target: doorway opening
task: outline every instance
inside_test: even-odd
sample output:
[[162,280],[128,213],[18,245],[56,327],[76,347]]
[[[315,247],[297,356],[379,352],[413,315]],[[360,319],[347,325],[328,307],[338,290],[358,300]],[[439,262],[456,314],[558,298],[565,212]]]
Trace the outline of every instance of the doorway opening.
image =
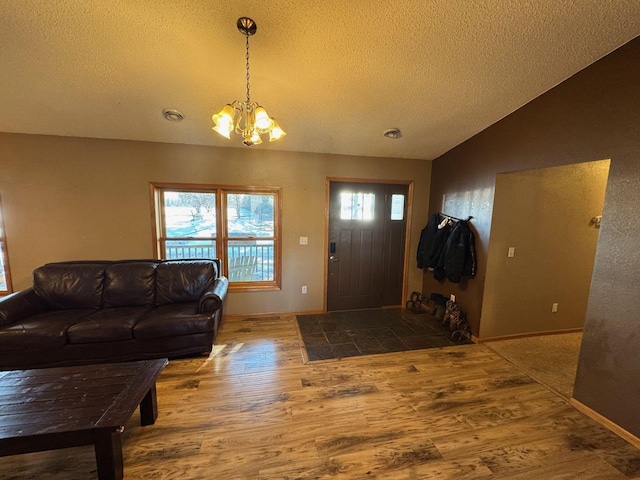
[[[556,371],[554,375],[534,374],[533,378],[549,378],[548,385],[565,396],[573,389],[581,332],[585,320],[610,164],[609,159],[497,175],[479,335],[482,341],[501,340],[491,344],[514,363],[521,362],[524,370],[533,372]],[[563,357],[559,349],[568,349]],[[554,338],[541,338],[552,333]]]

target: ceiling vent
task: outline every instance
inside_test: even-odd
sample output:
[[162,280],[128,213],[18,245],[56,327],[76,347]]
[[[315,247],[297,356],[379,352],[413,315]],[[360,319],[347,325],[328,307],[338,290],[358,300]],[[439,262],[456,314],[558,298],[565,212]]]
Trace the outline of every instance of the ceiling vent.
[[400,130],[396,128],[392,128],[387,130],[383,132],[383,134],[386,138],[393,139],[397,139],[401,137],[401,132]]
[[162,113],[165,119],[174,122],[178,122],[183,120],[184,119],[184,115],[178,111],[173,109],[164,109]]

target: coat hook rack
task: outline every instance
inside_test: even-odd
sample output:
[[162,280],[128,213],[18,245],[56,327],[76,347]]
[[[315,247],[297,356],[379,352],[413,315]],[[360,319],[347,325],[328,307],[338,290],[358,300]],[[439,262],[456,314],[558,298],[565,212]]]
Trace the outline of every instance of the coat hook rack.
[[[464,220],[462,219],[445,214],[441,212],[439,214],[443,217],[445,217],[451,220],[458,221],[462,221]],[[463,221],[467,221],[472,220],[473,216],[468,216],[466,220]]]

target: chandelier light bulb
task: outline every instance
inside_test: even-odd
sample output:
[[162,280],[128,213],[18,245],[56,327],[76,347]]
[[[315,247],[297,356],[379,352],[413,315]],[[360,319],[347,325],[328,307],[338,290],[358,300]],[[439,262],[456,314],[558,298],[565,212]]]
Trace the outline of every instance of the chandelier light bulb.
[[253,131],[255,132],[250,132],[246,134],[242,143],[246,146],[250,146],[257,145],[262,143],[262,139],[257,131]]
[[273,126],[269,132],[270,137],[269,141],[272,142],[278,140],[286,135],[286,134],[279,126],[276,121],[272,117]]
[[258,107],[255,111],[255,125],[260,129],[265,130],[269,129],[272,125],[272,121],[263,107]]
[[228,104],[217,114],[212,117],[214,125],[212,129],[226,138],[230,139],[230,134],[234,128],[234,124],[233,119],[235,112],[233,106]]

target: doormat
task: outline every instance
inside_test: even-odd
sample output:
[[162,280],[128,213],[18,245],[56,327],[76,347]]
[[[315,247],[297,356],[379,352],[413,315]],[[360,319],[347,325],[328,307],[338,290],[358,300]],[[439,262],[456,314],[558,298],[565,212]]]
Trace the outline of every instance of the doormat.
[[296,315],[301,340],[309,361],[313,361],[423,349],[435,348],[472,343],[470,339],[464,338],[460,341],[451,339],[451,331],[427,313],[413,313],[404,309],[377,309],[354,311],[332,312],[324,314]]

